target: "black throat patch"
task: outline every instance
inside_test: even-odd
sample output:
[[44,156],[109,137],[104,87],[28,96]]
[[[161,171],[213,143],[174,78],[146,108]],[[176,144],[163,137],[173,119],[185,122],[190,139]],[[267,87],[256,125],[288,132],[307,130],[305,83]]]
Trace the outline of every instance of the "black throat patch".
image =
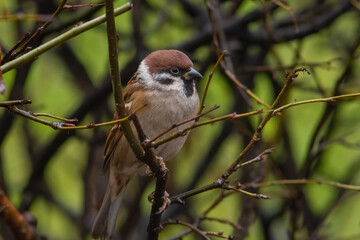
[[189,97],[193,95],[194,91],[194,81],[190,80],[185,80],[183,77],[182,79],[184,84],[183,85],[183,89],[186,96],[187,97]]

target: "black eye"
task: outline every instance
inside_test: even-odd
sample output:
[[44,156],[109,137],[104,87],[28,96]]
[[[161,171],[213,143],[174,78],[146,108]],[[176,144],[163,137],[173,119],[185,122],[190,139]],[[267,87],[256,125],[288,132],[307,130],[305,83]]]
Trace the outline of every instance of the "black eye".
[[180,71],[179,70],[177,67],[172,67],[170,70],[171,73],[175,75],[179,74]]

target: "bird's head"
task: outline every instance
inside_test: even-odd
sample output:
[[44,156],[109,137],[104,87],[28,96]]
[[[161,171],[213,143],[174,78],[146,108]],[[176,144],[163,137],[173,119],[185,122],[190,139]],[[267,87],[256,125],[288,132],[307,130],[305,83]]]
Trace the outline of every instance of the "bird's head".
[[151,88],[167,91],[181,91],[188,97],[192,96],[196,90],[196,81],[202,78],[201,74],[193,68],[193,63],[185,54],[177,50],[159,50],[151,53],[142,61],[137,72],[138,76],[138,81]]

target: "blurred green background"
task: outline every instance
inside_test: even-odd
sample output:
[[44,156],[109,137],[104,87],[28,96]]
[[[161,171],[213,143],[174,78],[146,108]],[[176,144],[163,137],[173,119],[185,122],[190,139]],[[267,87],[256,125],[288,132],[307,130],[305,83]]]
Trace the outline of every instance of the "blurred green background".
[[[244,1],[216,1],[215,10],[220,13],[229,53],[237,77],[261,99],[271,105],[285,81],[285,72],[295,67],[306,66],[312,74],[300,73],[282,104],[335,95],[360,92],[360,61],[359,56],[360,18],[358,1]],[[49,239],[90,239],[89,233],[106,184],[101,172],[102,154],[108,127],[68,132],[61,132],[12,114],[3,107],[0,111],[0,181],[12,203],[22,211],[29,211],[37,220],[37,232]],[[270,121],[265,127],[262,140],[251,155],[258,154],[268,147],[276,147],[275,152],[265,161],[245,168],[231,178],[232,182],[248,183],[278,179],[325,179],[360,186],[360,112],[359,98],[347,101],[307,104],[288,109]],[[200,227],[203,231],[223,232],[225,236],[234,235],[241,239],[360,239],[360,199],[357,192],[326,185],[309,184],[298,186],[275,186],[260,188],[258,192],[272,196],[271,200],[250,199],[239,192],[224,199],[208,216],[225,219],[243,226],[240,232],[229,224],[207,221],[201,222]],[[109,69],[107,46],[106,26],[102,24],[45,53],[31,63],[3,75],[8,92],[0,100],[31,99],[33,104],[20,108],[35,112],[43,112],[65,117],[80,117],[80,125],[111,120],[114,109],[108,73]],[[124,83],[129,80],[142,58],[151,51],[159,49],[177,48],[187,53],[205,77],[199,85],[200,96],[216,58],[211,36],[211,26],[204,1],[161,1],[133,1],[134,9],[116,18],[119,40],[119,62]],[[219,178],[247,144],[262,116],[253,116],[248,118],[213,124],[192,131],[186,145],[175,159],[167,164],[170,170],[167,190],[171,196],[192,187],[205,185]],[[30,13],[46,19],[54,12],[59,1],[0,0],[0,42],[3,54],[13,47],[25,32],[33,32],[43,22],[31,20]],[[139,178],[132,181],[119,218],[119,234],[129,239],[144,239],[151,205],[146,198],[154,189],[154,182],[149,178]],[[218,68],[212,79],[206,102],[206,110],[217,104],[221,107],[204,118],[216,117],[233,112],[246,112],[265,108],[248,98]],[[34,43],[34,47],[46,42],[82,21],[86,21],[104,13],[104,7],[87,7],[64,9]],[[186,207],[171,207],[163,217],[164,221],[169,217],[193,223],[213,202],[221,194],[221,190],[213,190],[190,198]],[[170,225],[160,233],[160,239],[168,239],[183,231],[186,227]],[[254,20],[226,28],[231,22],[251,16],[256,11],[264,13]],[[78,109],[94,91],[99,95],[82,112]],[[310,153],[316,155],[306,175],[301,172]],[[5,224],[0,221],[1,239],[12,239]],[[137,216],[128,232],[123,228],[132,213]],[[199,239],[199,235],[191,233],[183,239]],[[90,1],[70,1],[66,4],[86,4]],[[252,38],[264,36],[265,41],[256,42]],[[131,205],[140,197],[139,205]],[[125,1],[115,1],[117,7]],[[310,27],[318,30],[305,32]],[[309,145],[315,134],[314,145]],[[21,19],[12,20],[11,15]]]

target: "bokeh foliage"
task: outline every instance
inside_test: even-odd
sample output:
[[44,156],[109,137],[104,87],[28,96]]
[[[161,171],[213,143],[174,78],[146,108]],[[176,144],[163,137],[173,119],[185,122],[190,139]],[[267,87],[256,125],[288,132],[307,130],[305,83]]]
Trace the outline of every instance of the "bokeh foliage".
[[[246,0],[242,1],[218,1],[226,35],[228,48],[237,78],[269,105],[273,102],[286,78],[285,72],[301,65],[311,70],[311,75],[301,73],[288,93],[283,103],[360,92],[360,60],[359,56],[360,18],[358,1],[259,1]],[[89,239],[89,232],[105,187],[105,179],[101,171],[103,145],[108,131],[107,127],[67,132],[60,132],[12,114],[0,107],[0,184],[19,211],[29,211],[38,220],[37,231],[49,239]],[[266,161],[248,166],[231,177],[231,181],[239,181],[243,184],[280,179],[326,179],[360,186],[360,138],[359,129],[360,125],[359,98],[333,103],[313,103],[290,108],[271,120],[264,129],[262,140],[246,158],[254,157],[268,147],[277,147]],[[360,199],[356,192],[326,185],[306,184],[302,185],[279,185],[250,190],[270,195],[272,200],[258,200],[238,193],[226,198],[208,216],[227,220],[240,225],[242,230],[236,230],[232,225],[203,220],[199,228],[207,231],[222,232],[227,236],[233,235],[240,239],[334,239],[360,236]],[[111,120],[114,109],[111,94],[105,25],[100,25],[49,51],[30,63],[4,74],[7,92],[0,100],[31,99],[33,104],[22,108],[34,112],[44,112],[67,117],[79,117],[81,125]],[[119,37],[119,61],[124,85],[129,80],[142,58],[151,51],[158,49],[177,48],[185,52],[194,60],[195,68],[201,71],[206,79],[217,58],[211,36],[212,24],[209,20],[205,3],[201,1],[179,0],[160,1],[152,0],[143,1],[135,0],[133,10],[116,18]],[[202,127],[192,131],[186,145],[175,159],[167,164],[170,170],[167,191],[172,195],[188,189],[205,185],[219,178],[246,145],[262,116],[253,116],[246,119],[228,121]],[[30,13],[46,20],[57,7],[58,1],[48,0],[24,1],[0,0],[0,44],[4,54],[27,32],[32,32],[43,23],[28,18]],[[149,177],[139,177],[130,183],[119,219],[119,234],[129,239],[144,239],[150,207],[147,197],[154,189],[154,184]],[[222,106],[205,118],[219,116],[232,112],[245,112],[265,108],[249,98],[228,79],[222,70],[218,69],[212,80],[206,101],[207,110],[216,104]],[[32,46],[40,45],[74,26],[104,13],[103,7],[84,7],[63,10]],[[222,192],[214,189],[188,199],[185,206],[171,206],[163,217],[164,221],[177,218],[191,223],[203,213]],[[184,226],[170,225],[160,235],[161,239],[167,239],[185,230]],[[228,27],[232,21],[238,21],[262,11],[261,15],[249,22]],[[4,223],[0,221],[1,239],[13,239]],[[317,152],[308,171],[302,172],[308,155]],[[90,1],[70,0],[66,4],[86,4]],[[199,239],[199,235],[192,233],[183,239]],[[87,95],[97,92],[95,101],[88,100]],[[199,83],[199,93],[203,92],[205,81]],[[13,22],[10,16],[21,17]],[[115,1],[117,7],[125,1]],[[70,26],[62,27],[66,22],[71,22]],[[315,29],[301,35],[308,28]],[[83,103],[86,110],[78,110]],[[309,145],[315,135],[314,145]]]

